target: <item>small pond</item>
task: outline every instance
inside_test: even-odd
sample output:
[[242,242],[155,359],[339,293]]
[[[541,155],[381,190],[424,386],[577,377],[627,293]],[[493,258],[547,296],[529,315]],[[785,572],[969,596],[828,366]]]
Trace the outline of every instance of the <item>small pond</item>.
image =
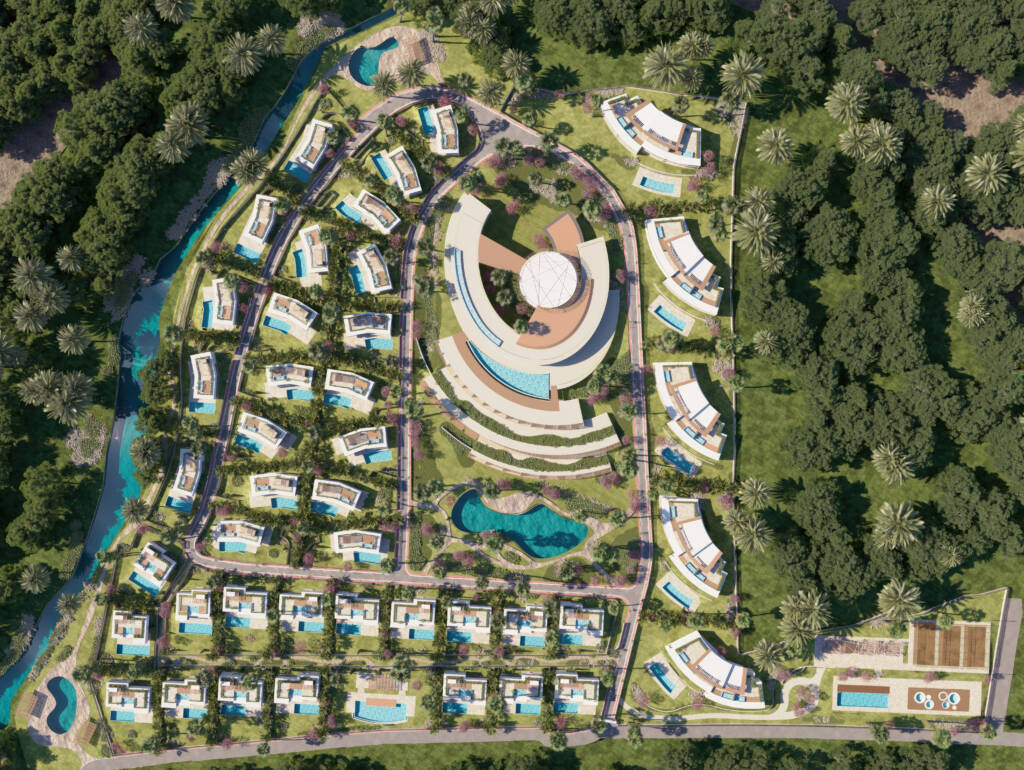
[[467,532],[499,531],[504,533],[521,547],[530,556],[543,559],[555,557],[573,549],[585,539],[588,533],[586,525],[562,516],[543,504],[536,505],[524,513],[516,515],[503,514],[491,509],[483,503],[478,492],[472,489],[460,497],[452,509],[452,520],[455,526]]

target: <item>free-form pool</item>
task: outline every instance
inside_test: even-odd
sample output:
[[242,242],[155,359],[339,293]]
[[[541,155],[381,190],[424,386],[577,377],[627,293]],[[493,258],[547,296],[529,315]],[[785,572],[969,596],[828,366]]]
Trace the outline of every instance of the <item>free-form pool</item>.
[[53,708],[47,717],[47,725],[54,734],[65,734],[73,725],[76,713],[77,703],[77,696],[73,683],[65,677],[54,677],[47,682],[47,687],[55,702]]
[[522,514],[514,515],[498,513],[484,504],[474,489],[461,496],[452,509],[452,520],[456,527],[469,532],[498,531],[505,533],[530,555],[536,558],[550,558],[561,555],[575,547],[586,538],[588,530],[584,524],[561,516],[545,505],[539,504]]
[[511,389],[528,396],[541,399],[548,399],[550,395],[550,378],[548,374],[539,374],[522,372],[503,365],[483,353],[470,342],[468,346],[481,365],[497,380]]
[[361,45],[353,54],[349,63],[350,73],[357,82],[365,86],[372,86],[372,80],[378,73],[380,60],[385,52],[397,48],[399,44],[396,38],[390,37],[371,49]]

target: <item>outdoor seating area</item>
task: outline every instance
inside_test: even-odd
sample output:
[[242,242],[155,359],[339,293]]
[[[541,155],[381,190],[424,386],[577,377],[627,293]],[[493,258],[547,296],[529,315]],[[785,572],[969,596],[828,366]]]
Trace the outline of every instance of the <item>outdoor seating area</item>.
[[278,398],[301,401],[312,401],[313,380],[315,373],[314,367],[307,365],[292,363],[282,363],[265,366],[264,392],[267,399]]
[[165,502],[166,506],[182,511],[190,510],[199,486],[199,482],[203,468],[203,457],[195,455],[191,449],[181,448],[179,452],[179,463],[174,479],[168,490],[168,496]]
[[268,592],[258,590],[243,586],[228,585],[223,590],[222,609],[224,613],[226,626],[233,628],[263,629],[267,628],[267,612]]
[[354,409],[368,414],[372,410],[374,402],[373,391],[376,383],[368,378],[352,371],[333,369],[328,369],[326,374],[324,402],[330,405]]
[[269,420],[243,411],[240,416],[234,441],[236,445],[271,458],[281,457],[287,451],[286,440],[290,439],[289,433]]
[[150,624],[149,614],[135,612],[128,610],[114,609],[111,613],[112,618],[111,627],[111,637],[115,642],[115,650],[117,654],[149,657],[151,653]]
[[380,612],[380,600],[349,592],[338,592],[335,596],[335,618],[338,633],[346,635],[355,635],[373,637],[377,637],[379,632]]
[[214,542],[219,552],[232,552],[255,553],[264,542],[269,542],[271,537],[271,528],[267,526],[262,526],[243,520],[219,520],[215,526],[214,533]]
[[173,679],[165,680],[162,686],[161,706],[165,711],[166,716],[174,718],[193,719],[201,719],[206,713],[208,706],[207,692],[206,687],[201,685],[195,677],[185,679]]
[[314,479],[311,500],[311,512],[333,516],[343,516],[355,510],[361,510],[365,501],[366,495],[364,491],[340,481],[319,478]]
[[622,146],[634,155],[643,152],[667,164],[679,167],[699,168],[701,164],[701,128],[671,118],[650,101],[636,97],[630,98],[624,93],[602,102],[601,111],[606,125]]
[[328,247],[322,236],[320,224],[315,224],[298,231],[300,248],[292,252],[295,263],[296,275],[301,286],[321,285],[323,277],[329,272]]
[[264,700],[264,684],[262,680],[257,680],[249,686],[246,685],[246,675],[235,672],[222,672],[218,678],[217,695],[221,714],[228,716],[244,716],[253,717],[261,714]]
[[190,355],[190,366],[191,382],[189,408],[189,412],[213,413],[217,399],[218,383],[216,360],[216,356],[213,351]]
[[515,607],[506,607],[504,611],[503,632],[502,640],[504,644],[519,646],[544,647],[548,624],[546,609],[541,605],[529,605],[525,608]]
[[303,591],[299,593],[283,592],[279,594],[279,617],[282,631],[317,633],[323,632],[323,615],[321,604],[324,593],[317,591]]
[[487,695],[487,680],[482,677],[472,677],[463,672],[455,671],[445,671],[442,680],[443,713],[465,715],[482,715],[485,711]]
[[434,639],[436,600],[431,598],[420,598],[411,601],[393,600],[391,607],[390,629],[394,638],[432,640]]
[[212,634],[212,605],[211,590],[197,588],[195,589],[179,591],[175,596],[174,619],[178,633],[193,634]]
[[392,315],[380,313],[357,313],[343,316],[343,323],[344,331],[343,342],[346,348],[361,348],[385,350],[392,350],[394,345],[392,337]]
[[490,641],[491,609],[489,605],[476,605],[467,600],[455,599],[449,603],[447,622],[447,640],[459,643],[470,642],[480,644],[486,644]]
[[384,556],[383,537],[381,533],[361,530],[345,530],[332,532],[329,537],[332,551],[345,559],[360,563],[380,564]]
[[292,336],[307,345],[311,342],[316,332],[312,327],[318,313],[300,301],[296,299],[274,292],[267,305],[263,326]]
[[319,694],[320,676],[315,673],[302,673],[288,676],[277,676],[274,681],[274,702],[279,712],[310,715],[315,715],[319,713]]
[[429,138],[431,149],[435,154],[442,156],[456,156],[460,154],[458,125],[456,120],[453,106],[449,104],[442,107],[432,106],[430,110],[430,115],[435,131]]
[[297,152],[290,161],[306,171],[306,181],[311,173],[315,171],[325,154],[328,147],[329,134],[334,130],[333,124],[317,119],[313,119],[304,127]]
[[754,710],[765,708],[762,684],[752,670],[727,660],[705,640],[699,631],[695,631],[665,646],[665,651],[670,661],[687,679],[704,693],[705,697],[718,705],[733,708]]
[[104,701],[111,722],[131,722],[148,723],[152,722],[151,686],[147,684],[134,684],[126,679],[113,679],[106,682]]
[[367,464],[377,462],[386,462],[392,460],[392,453],[388,446],[387,427],[382,425],[370,428],[360,428],[333,439],[332,443],[335,453],[345,456],[351,464]]
[[235,253],[250,261],[255,262],[259,260],[263,250],[270,238],[276,219],[277,198],[265,195],[256,195],[253,204],[252,211],[235,248]]
[[669,559],[678,572],[700,590],[712,597],[719,595],[726,576],[722,551],[712,541],[707,532],[700,510],[700,500],[696,498],[681,498],[660,496],[658,503],[661,524],[670,546]]
[[696,376],[694,365],[689,362],[655,362],[653,368],[656,390],[669,419],[668,427],[686,447],[711,460],[720,460],[725,442],[724,423],[719,412],[712,407],[702,390]]
[[223,331],[230,331],[235,329],[237,323],[238,301],[237,290],[228,288],[224,278],[215,278],[210,285],[203,287],[202,292],[203,307],[201,325],[203,329],[211,329]]
[[129,581],[151,595],[156,596],[164,586],[176,566],[176,562],[168,556],[167,551],[157,542],[148,542],[142,549],[133,566]]
[[367,293],[375,295],[389,291],[393,288],[388,268],[379,249],[376,244],[370,244],[351,252],[350,257],[352,265],[349,269],[356,294]]
[[595,677],[580,676],[579,672],[556,671],[554,682],[554,713],[559,714],[569,714],[592,715],[598,711],[599,703],[600,681]]
[[604,611],[598,608],[585,608],[582,604],[562,601],[559,606],[559,633],[560,641],[563,645],[596,647],[600,642],[604,633]]
[[270,507],[274,508],[297,509],[298,505],[298,475],[274,472],[250,475],[249,507],[254,508]]
[[667,291],[693,309],[709,315],[718,315],[723,292],[714,264],[704,256],[687,227],[685,217],[676,217],[645,220],[644,231],[648,245],[660,270],[665,277],[663,285]]

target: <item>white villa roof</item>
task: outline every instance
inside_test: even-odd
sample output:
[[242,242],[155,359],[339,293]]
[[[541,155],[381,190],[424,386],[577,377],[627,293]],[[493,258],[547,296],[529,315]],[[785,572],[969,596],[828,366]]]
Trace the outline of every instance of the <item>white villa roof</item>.
[[678,142],[682,136],[685,129],[685,124],[669,116],[660,110],[651,102],[636,111],[636,116],[646,128],[671,142]]

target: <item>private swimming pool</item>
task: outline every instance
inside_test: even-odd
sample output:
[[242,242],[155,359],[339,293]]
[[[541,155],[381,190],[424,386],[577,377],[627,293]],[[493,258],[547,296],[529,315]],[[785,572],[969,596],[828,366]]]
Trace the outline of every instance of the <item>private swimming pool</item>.
[[193,400],[189,402],[189,411],[193,413],[208,414],[213,414],[216,410],[216,402],[202,402]]
[[469,348],[483,368],[496,379],[508,387],[524,395],[547,400],[550,396],[550,379],[548,374],[538,374],[522,372],[503,365],[483,353],[470,342],[466,342]]
[[307,182],[311,175],[311,171],[301,165],[289,160],[285,165],[285,170],[303,182]]
[[371,156],[371,159],[378,173],[385,182],[391,178],[391,171],[381,152],[379,152]]
[[642,176],[640,182],[640,186],[656,192],[668,195],[675,195],[676,189],[675,184],[649,178],[650,177]]
[[286,334],[290,334],[290,325],[282,320],[267,315],[264,319],[263,325]]
[[443,712],[453,714],[464,714],[468,712],[468,705],[463,703],[447,701],[443,705]]
[[577,714],[579,710],[578,704],[565,702],[554,702],[554,712],[560,714]]
[[345,408],[349,408],[352,402],[351,398],[333,393],[326,393],[324,397],[324,403],[329,405],[342,407]]
[[326,515],[333,517],[340,513],[340,509],[331,504],[319,501],[311,501],[311,512]]
[[153,596],[155,596],[160,592],[160,587],[156,584],[141,576],[137,572],[132,572],[129,577],[129,581]]
[[354,290],[356,294],[365,293],[366,290],[361,271],[354,265],[349,267],[349,273],[354,286]]
[[361,627],[359,624],[349,623],[338,623],[336,626],[336,633],[344,635],[361,635]]
[[659,683],[665,691],[671,694],[675,688],[661,664],[654,662],[648,665],[648,671]]
[[659,305],[654,312],[661,320],[681,333],[685,334],[688,328],[686,322],[673,313],[669,311],[663,306]]
[[387,337],[389,338],[371,338],[366,340],[366,348],[369,349],[392,350],[394,346],[393,338]]
[[150,655],[150,648],[148,644],[141,644],[137,645],[133,644],[116,644],[116,650],[117,654],[133,656],[146,656]]
[[247,548],[246,544],[241,542],[222,542],[219,543],[219,550],[222,552],[246,552]]
[[54,706],[47,717],[47,725],[54,734],[65,734],[73,725],[76,713],[77,703],[77,696],[73,683],[64,677],[53,677],[47,684],[47,688],[54,699]]
[[428,137],[433,137],[436,133],[436,128],[432,120],[431,109],[429,106],[420,106],[418,110],[419,117],[423,134]]
[[279,497],[275,497],[271,499],[271,507],[277,509],[282,509],[297,510],[298,506],[298,502],[297,498]]
[[245,716],[246,712],[245,706],[241,704],[229,703],[225,703],[221,705],[220,711],[222,715],[231,716]]
[[693,476],[698,472],[699,466],[691,462],[671,448],[668,447],[662,450],[661,454],[664,459],[676,468],[685,474]]
[[430,628],[419,628],[417,629],[410,629],[408,638],[412,639],[421,640],[433,641],[434,637],[434,629]]
[[298,626],[298,632],[306,632],[319,633],[324,631],[324,625],[323,621],[299,621]]
[[208,635],[212,634],[212,624],[208,623],[186,622],[180,622],[178,625],[178,629],[179,633],[196,634]]
[[355,223],[361,223],[362,217],[361,213],[343,201],[337,205],[336,208],[340,213]]
[[515,713],[519,714],[538,715],[541,713],[541,705],[534,703],[525,703],[521,704],[516,704]]
[[382,724],[398,723],[407,721],[406,704],[401,704],[391,707],[376,705],[368,705],[363,701],[356,700],[354,707],[354,718],[361,721]]
[[299,279],[304,278],[307,274],[305,256],[302,249],[299,249],[293,252],[296,274]]
[[213,301],[204,301],[202,304],[202,329],[208,329],[212,327],[213,307]]
[[391,449],[384,449],[382,450],[378,450],[364,454],[363,457],[366,464],[378,462],[387,462],[393,460],[393,454]]
[[251,628],[251,618],[239,617],[231,615],[225,615],[225,626],[233,628]]
[[234,249],[234,253],[235,253],[252,262],[256,262],[260,259],[261,253],[247,247],[241,244],[237,244]]
[[691,599],[676,588],[674,584],[670,582],[666,582],[661,585],[661,589],[675,601],[687,609],[691,608],[693,603]]
[[190,511],[193,504],[189,501],[169,496],[168,496],[165,502],[166,506],[179,511]]
[[448,629],[446,637],[448,641],[460,643],[469,643],[472,639],[472,633],[465,631],[454,630]]
[[360,552],[356,552],[354,556],[354,562],[359,563],[367,563],[380,564],[382,560],[382,556],[380,553]]
[[287,391],[287,400],[312,401],[313,395],[313,390],[294,388]]
[[391,37],[371,48],[361,46],[353,53],[349,62],[350,73],[356,82],[365,86],[372,86],[372,80],[378,73],[380,59],[386,51],[394,50],[399,44],[396,38]]
[[528,635],[524,635],[519,637],[519,645],[526,647],[545,647],[545,638],[542,636]]
[[498,513],[483,503],[478,492],[471,490],[460,497],[452,509],[452,520],[455,526],[467,532],[500,531],[506,534],[530,555],[536,558],[551,558],[562,554],[574,548],[586,538],[589,529],[585,525],[562,516],[543,504],[536,505],[523,514],[513,515]]
[[574,646],[583,646],[583,635],[578,633],[563,633],[565,632],[559,634],[559,639],[562,644]]
[[316,704],[295,704],[293,710],[295,714],[310,715],[319,715],[319,706]]
[[236,434],[234,442],[235,444],[251,451],[258,453],[260,453],[262,449],[262,444],[257,440],[242,434]]

